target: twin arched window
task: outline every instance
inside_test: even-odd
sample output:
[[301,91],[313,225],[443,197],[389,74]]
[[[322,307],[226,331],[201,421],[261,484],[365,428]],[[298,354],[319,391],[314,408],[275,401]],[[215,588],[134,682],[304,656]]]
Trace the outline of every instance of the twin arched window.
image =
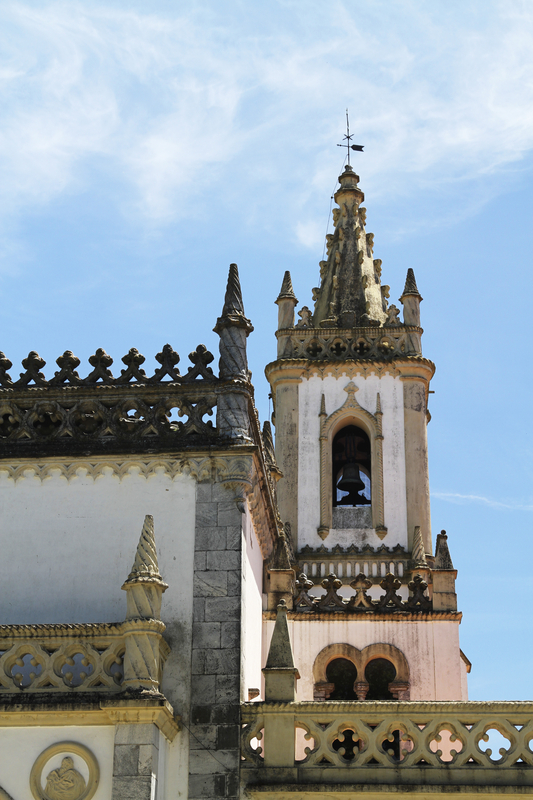
[[[367,664],[363,675],[359,676],[355,663],[345,658],[341,657],[333,659],[327,666],[326,671],[327,682],[331,690],[327,699],[332,700],[355,700],[359,699],[374,700],[391,700],[395,699],[390,689],[390,685],[396,679],[396,670],[394,666],[389,660],[382,658],[373,659]],[[355,683],[359,680],[358,693]]]
[[334,437],[332,445],[332,493],[333,507],[341,506],[348,507],[362,507],[371,505],[371,447],[369,438],[365,431],[353,424],[341,428]]

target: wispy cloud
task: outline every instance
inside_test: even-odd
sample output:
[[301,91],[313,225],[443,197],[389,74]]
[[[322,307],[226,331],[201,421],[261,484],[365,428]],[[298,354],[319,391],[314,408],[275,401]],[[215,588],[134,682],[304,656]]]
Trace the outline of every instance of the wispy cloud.
[[451,492],[431,492],[431,496],[435,498],[458,504],[467,504],[471,503],[484,505],[492,508],[506,510],[529,511],[533,511],[533,504],[525,504],[511,501],[507,502],[498,501],[484,496],[463,494]]
[[244,186],[256,190],[245,198],[248,206],[258,201],[257,178],[264,193],[290,178],[295,190],[283,193],[293,212],[296,238],[314,248],[322,236],[324,223],[305,202],[318,188],[329,193],[331,178],[338,168],[339,152],[331,145],[339,135],[343,108],[350,105],[357,134],[365,144],[365,184],[372,187],[373,198],[428,191],[497,174],[520,161],[533,146],[533,7],[514,0],[471,3],[465,13],[422,2],[373,2],[363,12],[340,0],[326,10],[321,3],[273,3],[280,24],[261,18],[262,10],[227,2],[223,16],[211,2],[187,11],[157,13],[157,0],[150,13],[83,2],[52,3],[45,7],[22,2],[2,3],[0,24],[5,40],[0,68],[0,95],[4,111],[0,123],[1,210],[5,214],[88,188],[92,179],[84,166],[97,160],[99,172],[117,188],[117,202],[130,213],[163,222],[187,213],[188,200],[200,189],[228,184],[228,164]]

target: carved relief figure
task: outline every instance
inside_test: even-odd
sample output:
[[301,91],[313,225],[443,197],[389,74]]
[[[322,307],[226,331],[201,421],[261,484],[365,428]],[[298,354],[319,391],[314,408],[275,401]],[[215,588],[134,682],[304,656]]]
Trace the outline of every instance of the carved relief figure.
[[72,758],[68,756],[63,758],[61,765],[58,769],[52,770],[47,777],[47,781],[45,789],[46,796],[53,800],[78,800],[86,789],[86,784],[84,778],[74,767],[74,763]]

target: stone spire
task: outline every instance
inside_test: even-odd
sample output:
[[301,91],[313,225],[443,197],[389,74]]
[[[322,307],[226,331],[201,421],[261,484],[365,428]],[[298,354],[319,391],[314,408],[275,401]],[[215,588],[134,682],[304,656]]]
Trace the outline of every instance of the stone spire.
[[295,698],[296,681],[300,676],[295,666],[287,621],[287,607],[285,601],[281,600],[277,607],[276,620],[268,654],[266,666],[262,670],[265,676],[265,701],[270,702],[292,702]]
[[412,559],[414,566],[427,568],[428,567],[421,530],[420,526],[415,526],[413,542]]
[[158,584],[165,589],[169,587],[163,580],[159,572],[157,553],[155,544],[153,516],[146,514],[132,569],[124,585],[142,582]]
[[278,306],[278,330],[281,330],[294,327],[294,321],[295,317],[294,310],[298,302],[293,289],[290,272],[287,270],[284,275],[280,292],[276,301],[275,301]]
[[155,542],[153,516],[146,515],[131,572],[122,587],[127,593],[127,610],[123,630],[125,641],[124,668],[124,688],[158,691],[164,661],[169,648],[161,637],[166,627],[161,620],[161,610],[162,594],[169,587],[160,576]]
[[449,550],[446,531],[442,530],[440,534],[437,535],[436,542],[435,555],[434,570],[454,570],[453,564]]
[[237,377],[249,380],[246,350],[246,338],[253,329],[251,322],[245,316],[237,264],[230,265],[224,303],[221,317],[217,321],[214,330],[220,337],[220,351],[219,372],[220,378]]
[[407,272],[406,280],[405,285],[403,292],[402,297],[406,295],[415,295],[420,297],[420,294],[418,290],[413,269],[409,268]]
[[162,594],[168,587],[161,577],[159,570],[155,542],[153,516],[146,515],[131,572],[122,587],[127,593],[127,614],[126,619],[160,619],[161,602]]
[[[418,290],[413,269],[409,268],[407,273],[405,285],[400,301],[404,307],[404,323],[407,325],[420,327],[420,303],[423,299]],[[419,338],[414,344],[420,348]]]
[[320,262],[321,274],[321,286],[314,290],[315,304],[313,327],[333,327],[344,328],[380,326],[387,320],[387,300],[389,287],[381,286],[381,261],[373,259],[373,234],[365,233],[366,209],[359,207],[365,196],[358,186],[359,178],[348,164],[339,179],[340,187],[333,196],[340,207],[333,210],[335,231],[327,237],[328,260]]

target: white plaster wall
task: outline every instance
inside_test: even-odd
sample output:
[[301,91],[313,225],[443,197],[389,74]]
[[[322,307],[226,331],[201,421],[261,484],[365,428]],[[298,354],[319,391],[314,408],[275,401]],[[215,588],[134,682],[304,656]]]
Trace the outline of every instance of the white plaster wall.
[[[94,480],[82,468],[70,482],[58,472],[42,481],[31,470],[15,482],[0,467],[0,535],[3,563],[10,566],[2,572],[2,601],[0,605],[0,624],[31,623],[122,621],[126,610],[126,593],[120,589],[131,570],[145,514],[153,514],[160,571],[169,587],[163,596],[162,617],[167,627],[165,636],[172,649],[164,671],[162,690],[178,713],[187,716],[190,700],[190,676],[192,621],[192,596],[196,487],[194,479],[181,475],[171,478],[162,470],[146,479],[137,467],[133,467],[121,478],[109,471]],[[186,736],[178,733],[169,762],[171,797],[187,796],[188,745]]]
[[[400,379],[387,375],[380,378],[375,375],[371,375],[365,379],[361,376],[352,378],[358,390],[355,396],[361,407],[375,415],[378,391],[381,397],[383,437],[384,505],[385,524],[389,531],[383,543],[371,528],[355,535],[353,531],[331,530],[325,543],[329,549],[337,544],[345,546],[353,543],[359,545],[368,543],[375,547],[384,543],[388,546],[399,544],[407,547],[407,532],[404,427],[403,386]],[[298,546],[319,546],[323,543],[317,533],[320,522],[320,422],[319,415],[322,393],[325,397],[326,411],[328,416],[341,407],[348,397],[344,389],[351,379],[346,373],[342,378],[313,376],[303,380],[299,387],[299,448],[298,485],[299,489],[298,516]]]
[[[360,649],[376,643],[385,643],[395,646],[404,654],[409,665],[411,689],[411,700],[467,700],[462,676],[464,663],[460,656],[458,623],[450,621],[434,622],[361,620],[355,621],[331,619],[331,621],[293,620],[288,621],[295,662],[301,677],[297,684],[297,701],[313,700],[313,665],[319,653],[329,644],[346,643]],[[275,622],[268,619],[265,624],[265,653],[267,653]]]
[[[0,786],[16,800],[30,800],[32,796],[29,782],[31,770],[36,759],[46,748],[59,742],[70,741],[83,744],[95,755],[100,771],[100,779],[98,788],[94,796],[94,800],[111,800],[114,741],[114,725],[109,726],[23,727],[0,728]],[[63,756],[60,755],[49,761],[43,770],[43,776],[46,783],[46,777],[52,769],[59,767]],[[74,755],[74,767],[87,779],[88,774],[83,760]]]
[[262,614],[263,602],[262,591],[263,561],[261,551],[254,530],[248,509],[244,518],[243,535],[242,610],[242,623],[241,654],[242,662],[241,699],[248,701],[248,690],[253,688],[261,690],[262,682]]

